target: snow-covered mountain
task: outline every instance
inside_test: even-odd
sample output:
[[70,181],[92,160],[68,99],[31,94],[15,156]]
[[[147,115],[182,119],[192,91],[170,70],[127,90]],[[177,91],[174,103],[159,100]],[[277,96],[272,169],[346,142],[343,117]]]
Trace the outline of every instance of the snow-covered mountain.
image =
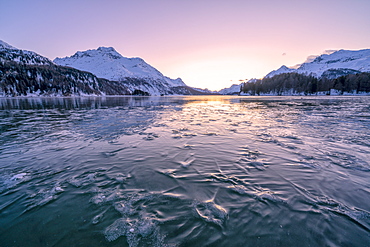
[[122,95],[131,93],[125,86],[117,82],[105,80],[97,77],[91,73],[68,67],[60,66],[55,64],[47,58],[40,55],[34,52],[25,50],[18,49],[0,40],[0,96],[63,96],[100,95]]
[[297,69],[289,68],[288,67],[284,65],[279,68],[280,69],[274,70],[272,71],[265,76],[266,77],[272,77],[279,74],[288,73],[295,72],[296,70]]
[[221,89],[219,92],[221,94],[226,95],[239,94],[241,90],[239,89],[241,89],[241,85],[239,84],[234,84],[228,88]]
[[127,78],[133,78],[147,82],[141,85],[127,85],[133,89],[131,90],[139,89],[152,95],[169,94],[173,94],[170,88],[177,87],[186,87],[185,83],[179,78],[174,80],[163,75],[163,74],[140,58],[130,58],[124,57],[111,47],[100,47],[97,49],[76,52],[73,56],[53,59],[55,64],[72,67],[81,70],[90,72],[96,75],[97,77],[119,82],[124,80]]
[[341,50],[334,52],[330,54],[324,54],[317,57],[312,61],[309,61],[302,64],[297,68],[290,68],[283,66],[277,70],[271,72],[264,77],[272,77],[279,74],[286,73],[296,72],[301,74],[312,75],[319,78],[322,77],[335,78],[343,75],[352,74],[370,71],[370,49],[364,49],[356,51],[346,50]]
[[203,95],[203,94],[206,95],[219,95],[218,91],[213,91],[206,88],[192,88],[195,90],[199,92]]
[[55,96],[68,96],[72,95],[76,96],[89,95],[188,95],[207,94],[187,86],[183,82],[180,78],[174,80],[164,76],[157,70],[139,58],[124,58],[112,48],[106,48],[102,47],[95,50],[91,50],[84,52],[78,52],[72,57],[61,59],[56,59],[56,63],[34,52],[25,50],[18,49],[0,40],[0,96],[38,96],[42,95]]
[[241,87],[242,87],[244,83],[253,83],[257,81],[257,79],[253,78],[247,81],[240,84],[234,84],[232,85],[228,88],[221,89],[218,93],[224,95],[233,95],[240,94],[241,92]]

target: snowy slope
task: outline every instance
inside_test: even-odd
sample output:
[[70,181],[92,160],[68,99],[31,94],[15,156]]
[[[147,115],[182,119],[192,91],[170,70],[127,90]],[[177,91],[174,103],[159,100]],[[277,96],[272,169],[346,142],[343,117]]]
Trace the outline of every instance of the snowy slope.
[[1,40],[0,41],[0,49],[5,49],[3,48],[8,49],[18,49],[14,47]]
[[241,90],[241,86],[242,87],[244,83],[253,83],[257,81],[257,79],[253,78],[245,82],[240,84],[233,84],[231,87],[222,89],[223,90],[218,91],[219,94],[227,95],[240,94]]
[[8,60],[21,63],[23,64],[32,65],[51,65],[54,63],[47,58],[42,56],[41,56],[34,52],[25,50],[18,49],[10,45],[5,42],[0,40],[0,60],[3,61]]
[[240,93],[240,91],[241,85],[239,84],[234,84],[228,88],[225,88],[219,91],[219,93],[225,95],[236,94]]
[[288,73],[294,72],[297,70],[290,68],[289,68],[284,65],[282,66],[277,70],[272,71],[265,76],[266,77],[268,77],[269,78],[279,74]]
[[99,47],[98,49],[83,51],[84,52],[79,51],[70,57],[61,58],[57,58],[53,61],[57,64],[71,67],[90,72],[101,78],[116,81],[120,81],[127,77],[131,78],[146,79],[163,83],[169,87],[186,86],[184,82],[179,78],[175,80],[166,77],[156,69],[148,64],[142,58],[130,58],[124,57],[111,47]]
[[203,94],[208,95],[217,95],[219,94],[218,91],[213,91],[206,88],[205,89],[203,88],[194,88],[193,86],[193,89]]
[[359,72],[370,72],[370,49],[365,49],[363,50],[354,51],[346,50],[340,50],[330,54],[324,54],[317,57],[312,61],[304,63],[296,69],[290,68],[283,66],[277,70],[273,71],[266,75],[266,77],[271,77],[278,74],[294,72],[308,75],[311,74],[316,77],[320,77],[327,74],[331,75],[335,75],[339,76],[343,74]]

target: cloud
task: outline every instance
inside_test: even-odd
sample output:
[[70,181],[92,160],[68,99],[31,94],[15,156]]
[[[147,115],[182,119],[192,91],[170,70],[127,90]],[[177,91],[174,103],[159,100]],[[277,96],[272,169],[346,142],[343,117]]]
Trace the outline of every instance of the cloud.
[[313,61],[313,60],[319,56],[321,55],[311,55],[307,57],[304,63],[309,63]]
[[331,54],[339,50],[325,50],[322,54],[330,55]]
[[325,50],[319,55],[312,55],[308,56],[305,62],[303,63],[309,63],[313,61],[318,57],[322,55],[329,55],[339,50]]

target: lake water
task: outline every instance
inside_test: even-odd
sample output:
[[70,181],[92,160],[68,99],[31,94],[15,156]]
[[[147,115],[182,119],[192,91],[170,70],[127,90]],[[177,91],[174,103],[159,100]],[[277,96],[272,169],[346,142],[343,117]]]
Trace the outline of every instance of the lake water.
[[311,246],[370,246],[370,97],[264,97],[181,96],[175,97],[49,98],[0,98],[0,246]]

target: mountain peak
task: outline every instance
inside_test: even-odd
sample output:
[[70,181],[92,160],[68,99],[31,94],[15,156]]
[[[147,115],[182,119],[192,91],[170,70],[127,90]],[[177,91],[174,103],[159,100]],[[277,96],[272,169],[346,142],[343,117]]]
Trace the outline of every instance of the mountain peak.
[[[90,57],[105,56],[109,57],[113,59],[118,59],[123,58],[121,54],[120,54],[112,47],[100,47],[96,49],[94,49],[83,51],[78,51],[73,55],[70,57],[66,57],[62,59],[72,58],[76,59],[84,57]],[[56,58],[58,60],[63,58]]]
[[287,66],[283,65],[277,70],[289,70],[289,68]]
[[119,53],[112,47],[100,47],[96,50],[103,52],[108,52],[106,53],[113,52]]
[[112,47],[100,47],[96,50],[99,52],[104,53],[102,54],[107,54],[113,58],[118,59],[124,57],[119,53]]
[[272,71],[264,77],[270,78],[268,77],[272,77],[279,74],[285,73],[289,73],[294,71],[295,70],[287,67],[288,66],[282,65],[279,69]]

